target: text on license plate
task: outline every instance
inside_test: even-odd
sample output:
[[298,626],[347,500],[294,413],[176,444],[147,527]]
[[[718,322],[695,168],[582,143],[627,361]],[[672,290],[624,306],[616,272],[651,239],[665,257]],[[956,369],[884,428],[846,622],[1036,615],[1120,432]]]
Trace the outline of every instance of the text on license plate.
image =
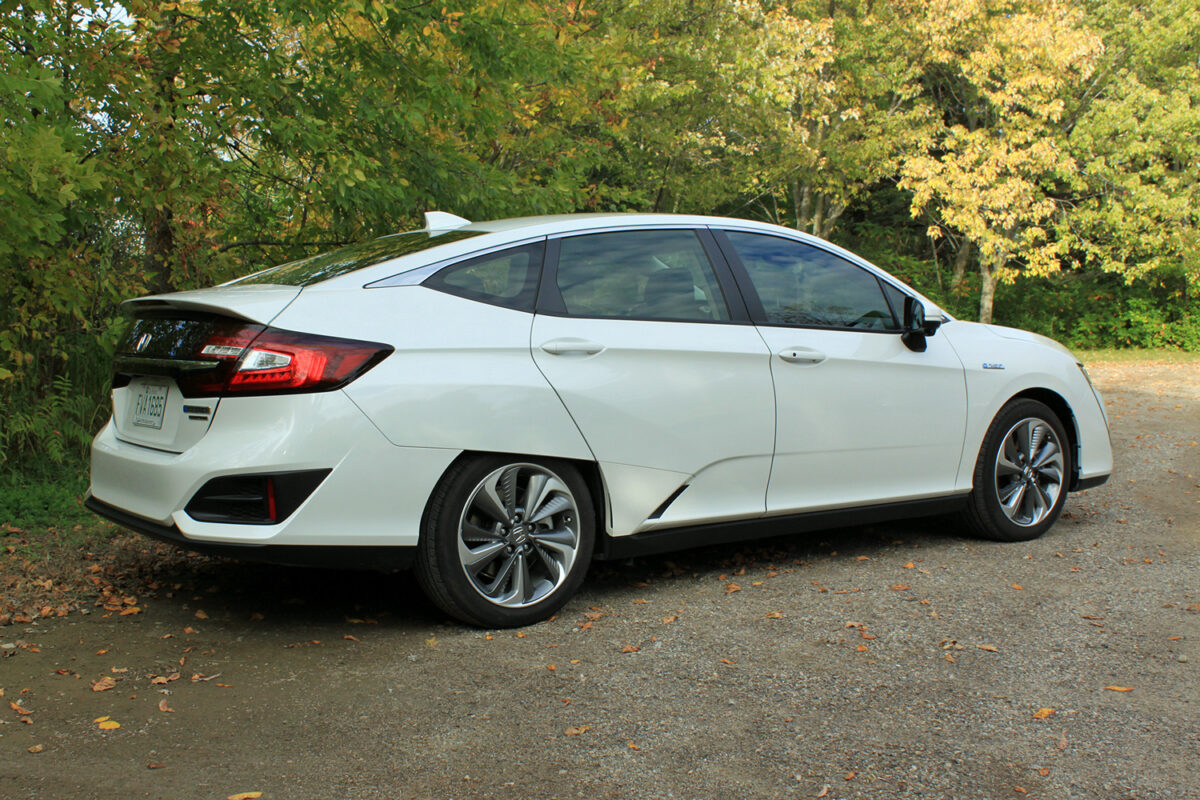
[[134,401],[132,421],[134,425],[158,429],[162,428],[168,391],[168,386],[164,384],[142,384],[137,390]]

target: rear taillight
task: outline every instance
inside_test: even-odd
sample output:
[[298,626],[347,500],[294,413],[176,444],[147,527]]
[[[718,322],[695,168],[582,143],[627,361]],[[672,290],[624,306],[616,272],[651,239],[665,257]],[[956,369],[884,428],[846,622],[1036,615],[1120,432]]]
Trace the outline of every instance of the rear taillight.
[[346,385],[391,353],[392,347],[378,343],[302,334],[268,328],[258,336],[242,354],[225,388],[226,393],[299,392],[325,391]]
[[167,375],[175,378],[184,397],[211,397],[229,393],[252,394],[326,391],[343,387],[376,365],[394,350],[387,344],[285,331],[211,314],[170,312],[143,316],[136,319],[118,349],[115,364],[114,386],[125,385],[133,375]]

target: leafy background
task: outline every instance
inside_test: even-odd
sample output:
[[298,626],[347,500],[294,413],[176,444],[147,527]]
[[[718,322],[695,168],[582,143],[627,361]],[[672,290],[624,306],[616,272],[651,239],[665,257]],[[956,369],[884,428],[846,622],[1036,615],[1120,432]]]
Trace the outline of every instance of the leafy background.
[[1038,330],[1076,347],[1160,347],[1199,351],[1200,19],[1191,0],[791,0],[595,0],[591,2],[322,0],[129,2],[0,2],[0,474],[35,475],[77,463],[107,412],[108,366],[122,298],[201,286],[344,243],[420,226],[421,211],[439,209],[478,219],[528,214],[608,210],[702,212],[770,220],[824,236],[859,252],[962,315]]

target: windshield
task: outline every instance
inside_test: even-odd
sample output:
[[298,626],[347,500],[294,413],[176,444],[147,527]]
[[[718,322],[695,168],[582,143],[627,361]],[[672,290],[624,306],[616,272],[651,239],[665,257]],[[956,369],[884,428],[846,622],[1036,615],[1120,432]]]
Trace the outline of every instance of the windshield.
[[419,231],[391,235],[368,241],[354,244],[332,251],[263,270],[248,276],[230,281],[227,285],[268,284],[278,285],[307,286],[395,258],[479,235],[480,231],[452,231],[440,232]]

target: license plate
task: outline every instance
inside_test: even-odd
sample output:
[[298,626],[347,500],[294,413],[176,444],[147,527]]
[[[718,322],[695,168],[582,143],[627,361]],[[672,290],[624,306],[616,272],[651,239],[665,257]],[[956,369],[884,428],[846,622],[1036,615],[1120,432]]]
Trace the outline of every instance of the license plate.
[[162,428],[168,391],[168,386],[164,384],[143,384],[138,387],[134,400],[132,420],[134,425],[157,429]]

